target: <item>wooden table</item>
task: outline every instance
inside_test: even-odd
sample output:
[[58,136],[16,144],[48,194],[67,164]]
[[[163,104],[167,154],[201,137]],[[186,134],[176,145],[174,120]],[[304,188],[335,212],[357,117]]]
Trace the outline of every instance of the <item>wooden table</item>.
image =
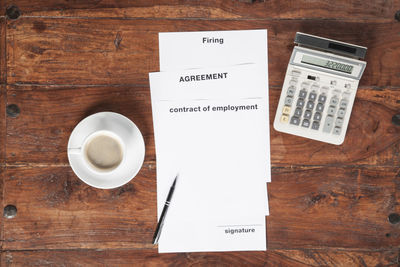
[[[1,219],[1,266],[30,265],[40,266],[73,265],[215,265],[322,266],[398,266],[400,255],[400,126],[391,120],[400,110],[400,0],[276,1],[194,0],[80,1],[48,0],[0,0],[0,107],[4,112],[0,121],[1,199],[7,217]],[[268,252],[158,254],[151,241],[156,222],[156,197],[155,154],[148,79],[148,72],[159,71],[158,52],[158,32],[178,31],[254,29],[268,29],[270,102],[271,123],[274,115],[284,76],[292,49],[295,32],[299,31],[362,45],[368,47],[366,70],[361,80],[344,145],[335,146],[280,133],[271,128],[272,182],[269,186],[270,215],[267,219]],[[69,166],[66,151],[68,138],[75,125],[85,117],[99,111],[115,111],[132,119],[143,132],[146,145],[146,156],[144,166],[136,178],[124,186],[113,190],[100,190],[87,186],[76,177]],[[13,206],[18,210],[14,217]]]

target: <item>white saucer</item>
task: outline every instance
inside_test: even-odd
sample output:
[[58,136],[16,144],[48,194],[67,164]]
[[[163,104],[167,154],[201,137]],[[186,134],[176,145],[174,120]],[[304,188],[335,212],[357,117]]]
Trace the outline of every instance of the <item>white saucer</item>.
[[[92,115],[84,119],[75,127],[70,136],[67,150],[69,162],[74,172],[82,181],[91,186],[102,189],[110,189],[122,186],[134,178],[141,168],[144,160],[145,152],[145,146],[143,137],[139,129],[131,120],[124,116],[117,113],[109,112],[101,112]],[[104,173],[95,172],[87,166],[83,155],[68,152],[70,149],[81,148],[86,138],[95,132],[104,130],[112,132],[122,140],[125,146],[125,155],[122,161],[118,167],[110,172]]]

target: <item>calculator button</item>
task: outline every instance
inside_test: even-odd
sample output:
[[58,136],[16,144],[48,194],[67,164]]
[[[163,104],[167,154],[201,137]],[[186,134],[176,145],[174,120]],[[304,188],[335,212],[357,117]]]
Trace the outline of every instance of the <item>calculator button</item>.
[[297,117],[293,116],[290,121],[290,124],[299,125],[300,123],[300,119]]
[[329,83],[333,86],[336,86],[337,82],[334,80],[333,80]]
[[312,110],[314,107],[314,102],[310,101],[308,101],[306,107],[308,109]]
[[304,100],[301,98],[300,97],[297,101],[297,107],[303,107],[304,105]]
[[330,116],[328,115],[325,120],[324,126],[323,128],[323,132],[328,133],[330,133],[332,129],[333,125],[333,116]]
[[330,101],[330,105],[336,106],[339,102],[339,99],[336,97],[332,97]]
[[348,91],[344,92],[342,96],[343,96],[343,98],[347,100],[347,98],[348,100],[351,94],[351,91],[347,90]]
[[346,99],[342,99],[340,102],[340,108],[346,109],[348,102]]
[[292,79],[292,80],[289,81],[289,85],[291,86],[295,86],[297,84],[297,80]]
[[288,106],[284,106],[282,113],[286,114],[290,114],[291,109],[292,108]]
[[334,115],[336,112],[336,107],[334,106],[329,106],[327,112],[328,115],[334,116]]
[[338,135],[340,135],[341,131],[341,127],[335,127],[333,131],[333,134]]
[[294,76],[298,77],[299,75],[300,77],[301,72],[297,70],[292,70],[291,74]]
[[341,118],[337,118],[335,124],[337,126],[342,127],[343,123],[343,119]]
[[307,95],[307,91],[303,89],[302,89],[299,94],[299,97],[302,98],[306,98]]
[[329,87],[324,86],[322,87],[321,88],[321,93],[326,94],[328,93],[329,89]]
[[314,120],[316,121],[320,121],[322,117],[321,113],[317,112],[314,114]]
[[282,122],[280,123],[288,123],[289,121],[289,116],[287,114],[283,114],[281,117],[280,121]]
[[317,96],[318,95],[314,92],[316,91],[312,91],[309,96],[309,100],[311,101],[315,101]]
[[315,130],[318,130],[319,129],[320,123],[317,121],[313,121],[311,128]]
[[325,103],[326,99],[326,95],[325,94],[321,94],[320,96],[319,94],[318,102]]
[[319,89],[319,85],[314,84],[311,86],[311,90],[318,90]]
[[321,112],[323,112],[324,108],[324,105],[322,103],[318,103],[316,107],[316,111]]
[[304,114],[304,118],[309,119],[311,119],[312,113],[312,111],[310,110],[306,110]]
[[288,106],[291,106],[293,102],[293,98],[289,96],[288,95],[285,99],[285,100],[284,104]]
[[308,128],[310,125],[310,121],[308,119],[304,119],[302,123],[302,127]]
[[301,89],[308,89],[308,88],[310,84],[306,82],[303,82],[301,85]]
[[345,109],[341,108],[340,108],[338,112],[337,116],[341,118],[344,118],[345,113]]
[[352,88],[351,87],[351,84],[347,83],[346,85],[345,83],[345,88],[348,89]]
[[333,97],[339,97],[340,96],[342,92],[339,90],[334,90],[333,93]]
[[296,89],[294,86],[290,86],[287,91],[287,95],[293,97],[295,93]]
[[298,107],[295,109],[294,115],[298,117],[300,117],[302,114],[302,108]]

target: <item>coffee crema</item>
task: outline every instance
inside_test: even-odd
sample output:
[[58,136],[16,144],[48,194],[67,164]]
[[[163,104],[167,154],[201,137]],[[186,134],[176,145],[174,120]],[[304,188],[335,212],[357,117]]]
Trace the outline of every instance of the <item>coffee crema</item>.
[[117,139],[105,134],[101,134],[94,137],[85,145],[84,154],[87,160],[93,168],[101,172],[110,171],[114,169],[119,166],[122,161],[123,157],[123,151],[122,147],[120,143]]

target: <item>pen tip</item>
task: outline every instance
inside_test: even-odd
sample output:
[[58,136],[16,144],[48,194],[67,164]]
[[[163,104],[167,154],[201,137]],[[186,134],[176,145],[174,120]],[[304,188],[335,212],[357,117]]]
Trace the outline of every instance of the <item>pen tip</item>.
[[177,174],[175,178],[172,186],[176,186],[175,185],[179,176],[179,173],[178,176]]

